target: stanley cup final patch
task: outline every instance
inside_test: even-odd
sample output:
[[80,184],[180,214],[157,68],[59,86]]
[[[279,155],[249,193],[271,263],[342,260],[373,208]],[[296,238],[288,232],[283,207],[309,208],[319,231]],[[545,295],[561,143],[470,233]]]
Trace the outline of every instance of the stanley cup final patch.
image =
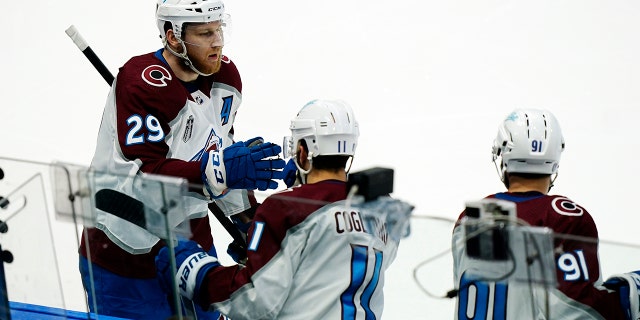
[[187,120],[186,123],[182,141],[186,143],[192,136],[193,131],[194,119],[193,115],[190,115]]

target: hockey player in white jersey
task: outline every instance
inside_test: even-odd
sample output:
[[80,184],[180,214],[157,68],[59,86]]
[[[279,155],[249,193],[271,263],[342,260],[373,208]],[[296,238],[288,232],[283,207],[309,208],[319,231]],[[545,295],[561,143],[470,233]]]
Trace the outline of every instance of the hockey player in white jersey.
[[[97,188],[134,196],[138,191],[133,183],[142,173],[184,178],[191,184],[190,192],[182,198],[193,239],[206,249],[214,248],[207,209],[222,210],[228,215],[252,212],[257,204],[249,190],[277,188],[276,175],[285,164],[284,160],[266,159],[279,154],[280,146],[254,138],[243,143],[235,141],[234,124],[242,99],[242,83],[239,71],[233,61],[222,53],[229,19],[221,0],[158,0],[157,4],[149,3],[156,11],[156,22],[163,46],[156,51],[132,57],[120,68],[107,99],[94,156],[91,166],[95,173]],[[129,207],[116,211],[97,210],[96,228],[85,228],[80,246],[80,270],[91,310],[100,314],[140,320],[166,319],[175,313],[168,294],[158,280],[154,260],[158,251],[164,244],[159,237],[119,216],[133,214]],[[119,199],[107,199],[101,202],[118,205]]]
[[511,247],[502,248],[501,241],[494,237],[495,246],[483,246],[497,248],[497,253],[513,264],[510,272],[504,272],[495,268],[487,270],[486,259],[470,254],[469,239],[478,237],[465,233],[465,223],[470,223],[474,217],[472,210],[462,211],[453,231],[454,281],[459,291],[455,319],[604,319],[637,320],[640,315],[638,307],[638,290],[640,279],[637,272],[618,275],[607,281],[603,287],[598,248],[598,232],[595,222],[588,211],[565,196],[549,194],[556,176],[565,142],[558,120],[549,110],[535,109],[516,109],[506,117],[500,125],[492,150],[493,158],[500,170],[500,178],[508,190],[486,196],[487,199],[503,201],[514,204],[519,224],[535,227],[546,227],[553,231],[553,249],[549,249],[551,265],[537,265],[551,270],[556,277],[557,286],[542,286],[533,279],[514,280],[510,276],[518,268],[530,271],[529,267],[536,258],[532,255],[521,261],[514,258],[524,254]]
[[176,249],[176,264],[179,268],[177,275],[170,274],[168,248],[163,248],[156,259],[158,270],[165,270],[165,280],[170,281],[175,275],[181,294],[211,310],[218,310],[233,319],[380,319],[383,311],[383,290],[386,270],[397,255],[398,239],[388,235],[384,228],[366,230],[362,212],[347,203],[347,175],[358,141],[359,127],[351,108],[341,101],[314,100],[304,106],[292,121],[290,152],[297,166],[301,185],[272,195],[265,199],[257,211],[248,234],[248,260],[246,265],[220,266],[216,258],[208,255],[192,241],[179,243]]

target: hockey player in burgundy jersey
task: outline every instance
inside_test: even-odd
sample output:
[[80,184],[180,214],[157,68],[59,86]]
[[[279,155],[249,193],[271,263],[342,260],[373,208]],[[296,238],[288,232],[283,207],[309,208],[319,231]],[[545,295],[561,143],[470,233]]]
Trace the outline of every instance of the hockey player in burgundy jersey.
[[[146,173],[185,178],[190,184],[190,194],[184,196],[186,215],[190,220],[192,238],[206,250],[214,249],[207,209],[221,210],[228,215],[251,212],[258,205],[249,189],[275,189],[285,160],[262,159],[279,155],[281,147],[256,138],[234,144],[233,126],[242,98],[241,78],[233,62],[221,53],[228,17],[220,0],[159,0],[156,9],[158,26],[164,46],[160,50],[131,58],[120,68],[106,102],[92,166],[96,174],[96,186],[133,195],[135,176]],[[138,226],[107,212],[97,210],[96,228],[85,228],[80,249],[80,267],[91,310],[100,314],[137,319],[166,319],[174,314],[168,290],[163,289],[157,277],[154,258],[163,243],[157,236]]]
[[182,294],[207,307],[219,310],[232,319],[380,319],[383,309],[383,289],[386,270],[396,256],[398,240],[387,235],[383,228],[368,233],[362,218],[366,215],[347,203],[347,175],[350,159],[354,154],[359,134],[358,124],[350,107],[341,101],[314,100],[303,107],[291,124],[290,155],[295,159],[301,185],[267,197],[257,211],[248,236],[248,260],[246,265],[220,266],[215,257],[208,255],[192,241],[181,242],[176,249],[176,264],[180,266],[177,274],[170,274],[168,248],[163,248],[156,259],[158,270],[166,270],[166,281],[175,276]]
[[464,224],[467,212],[461,214],[453,232],[454,280],[459,292],[455,319],[625,319],[618,294],[603,287],[598,252],[598,232],[593,219],[586,209],[564,196],[548,194],[556,177],[561,153],[566,145],[559,125],[553,114],[545,110],[527,109],[515,109],[501,124],[492,149],[494,162],[499,161],[501,178],[508,191],[490,195],[486,197],[516,202],[517,218],[530,226],[551,228],[554,234],[555,260],[558,286],[546,294],[532,299],[531,289],[525,285],[503,281],[495,282],[468,276],[468,271],[478,268],[478,264],[465,254]]

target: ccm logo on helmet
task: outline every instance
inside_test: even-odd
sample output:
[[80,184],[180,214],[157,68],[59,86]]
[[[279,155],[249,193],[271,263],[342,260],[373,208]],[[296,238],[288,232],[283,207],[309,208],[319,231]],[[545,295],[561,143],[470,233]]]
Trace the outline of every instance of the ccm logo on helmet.
[[152,86],[161,87],[167,86],[167,80],[171,80],[172,77],[168,70],[163,67],[159,65],[152,65],[145,68],[142,72],[141,76],[144,81]]
[[219,10],[223,7],[218,6],[217,7],[209,8],[208,11],[214,11]]

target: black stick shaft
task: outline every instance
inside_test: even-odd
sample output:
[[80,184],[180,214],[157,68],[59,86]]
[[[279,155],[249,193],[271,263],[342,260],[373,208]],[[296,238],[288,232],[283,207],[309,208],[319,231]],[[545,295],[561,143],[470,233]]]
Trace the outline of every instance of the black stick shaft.
[[73,41],[76,45],[99,73],[107,83],[107,84],[111,86],[114,80],[114,76],[112,74],[109,70],[91,48],[73,25],[71,25],[65,32]]
[[114,80],[114,77],[109,70],[91,48],[92,47],[88,47],[82,51],[85,56],[92,64],[97,70],[106,82],[111,86]]

